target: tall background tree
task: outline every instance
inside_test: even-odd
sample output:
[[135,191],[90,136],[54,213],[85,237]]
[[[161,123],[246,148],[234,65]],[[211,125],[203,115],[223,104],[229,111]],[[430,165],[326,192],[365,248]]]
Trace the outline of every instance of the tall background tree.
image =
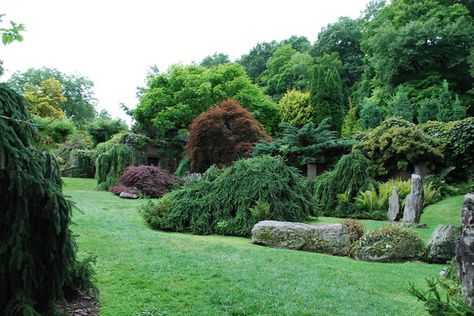
[[342,70],[342,64],[335,52],[331,54],[326,54],[321,57],[315,58],[315,63],[313,77],[311,84],[310,95],[310,102],[315,114],[315,119],[318,124],[327,118],[332,130],[340,132],[347,107],[347,103],[344,99],[343,86],[342,80],[340,74]]
[[62,85],[65,101],[60,103],[60,107],[66,116],[70,118],[77,123],[83,122],[94,118],[96,114],[95,106],[96,102],[93,91],[93,83],[87,78],[83,76],[63,73],[56,69],[46,68],[37,69],[31,68],[24,72],[17,72],[12,75],[8,82],[10,87],[20,94],[24,94],[27,86],[39,86],[48,79],[55,79]]
[[467,106],[472,106],[473,96],[467,93],[472,87],[473,80],[469,73],[468,57],[474,41],[474,25],[471,13],[463,4],[458,1],[423,0],[419,1],[403,0],[395,0],[380,10],[376,16],[365,24],[362,42],[362,49],[366,53],[367,73],[364,79],[370,83],[369,96],[377,95],[383,101],[388,99],[399,85],[403,84],[415,106],[419,101],[431,97],[434,90],[439,89],[443,80],[447,81],[452,92],[458,94],[461,102]]
[[231,61],[230,60],[228,55],[223,53],[217,53],[217,52],[212,55],[208,56],[207,56],[200,62],[200,66],[208,67],[208,68],[220,65],[221,64],[229,63]]

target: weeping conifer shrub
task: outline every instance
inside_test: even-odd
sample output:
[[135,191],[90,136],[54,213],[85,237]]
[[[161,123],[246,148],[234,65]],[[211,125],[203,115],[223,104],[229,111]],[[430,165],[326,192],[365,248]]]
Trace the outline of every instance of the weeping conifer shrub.
[[372,181],[370,175],[370,162],[360,151],[353,151],[352,153],[345,155],[338,161],[333,170],[327,171],[320,176],[316,178],[313,184],[314,201],[316,210],[321,214],[329,215],[333,216],[338,215],[348,215],[343,213],[348,213],[351,209],[343,209],[348,207],[341,205],[338,195],[345,195],[345,202],[350,203],[360,190],[366,190]]
[[63,296],[63,288],[71,277],[70,272],[76,270],[76,246],[69,230],[71,210],[69,203],[63,197],[61,180],[58,167],[52,155],[40,152],[32,147],[31,143],[36,134],[34,127],[28,122],[28,116],[23,99],[4,84],[0,84],[0,315],[49,315],[53,313],[54,303]]
[[120,177],[123,173],[125,169],[133,163],[133,154],[132,150],[125,145],[121,144],[116,144],[108,151],[98,156],[96,160],[96,168],[97,190],[108,190],[115,185]]
[[158,229],[199,234],[211,234],[215,233],[229,235],[248,236],[252,228],[259,220],[267,219],[298,222],[307,220],[312,211],[311,206],[311,196],[305,185],[304,180],[298,173],[296,169],[286,166],[282,158],[278,157],[261,156],[237,161],[231,166],[219,171],[213,166],[198,180],[192,182],[180,189],[168,193],[155,203],[142,208],[141,212],[148,224]]

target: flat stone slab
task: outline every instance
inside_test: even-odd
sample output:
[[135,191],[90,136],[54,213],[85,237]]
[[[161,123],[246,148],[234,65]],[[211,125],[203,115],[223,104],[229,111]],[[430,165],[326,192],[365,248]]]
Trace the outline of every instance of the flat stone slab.
[[252,242],[258,244],[273,247],[308,251],[343,256],[347,256],[351,248],[351,244],[348,227],[340,223],[333,224],[322,224],[310,225],[302,223],[275,221],[261,221],[255,225],[252,231]]

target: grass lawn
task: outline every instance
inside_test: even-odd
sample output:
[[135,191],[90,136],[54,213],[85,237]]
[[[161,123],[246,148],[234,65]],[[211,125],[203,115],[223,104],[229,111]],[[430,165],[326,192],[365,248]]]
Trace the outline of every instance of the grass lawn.
[[[313,253],[267,248],[254,245],[247,238],[215,236],[201,236],[155,231],[145,225],[136,209],[144,200],[123,200],[107,192],[90,191],[96,186],[94,180],[65,178],[66,192],[83,213],[75,211],[73,219],[76,225],[72,228],[77,237],[81,255],[94,254],[98,256],[96,267],[102,315],[306,315],[424,315],[423,306],[407,292],[410,282],[423,287],[425,278],[436,276],[443,266],[414,262],[398,264],[384,264],[360,262],[347,258],[330,256]],[[462,197],[453,197],[427,209],[422,219],[431,226],[420,234],[425,237],[437,222],[455,222],[462,203]],[[384,223],[364,221],[370,228]],[[323,217],[317,222],[338,220]]]

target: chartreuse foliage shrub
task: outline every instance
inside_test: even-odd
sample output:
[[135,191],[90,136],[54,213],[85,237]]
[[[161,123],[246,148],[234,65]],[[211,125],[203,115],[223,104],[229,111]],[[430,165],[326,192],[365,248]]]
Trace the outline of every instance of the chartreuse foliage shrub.
[[63,288],[67,286],[78,263],[76,259],[76,246],[69,227],[71,220],[71,207],[62,194],[62,183],[58,167],[52,155],[38,151],[32,145],[32,140],[37,134],[31,123],[22,98],[16,93],[1,83],[0,88],[0,237],[0,315],[35,315],[52,315],[55,303],[64,296]]
[[[317,212],[325,215],[336,216],[346,216],[351,215],[352,211],[350,206],[352,199],[356,196],[359,191],[364,190],[368,187],[371,181],[370,174],[370,162],[362,153],[356,151],[344,156],[337,162],[334,169],[326,172],[314,180],[313,187],[314,201]],[[337,198],[340,194],[345,195],[344,197]]]
[[411,171],[416,163],[428,163],[441,160],[443,159],[442,146],[438,140],[425,133],[418,127],[414,124],[399,118],[389,118],[376,128],[369,133],[366,140],[355,146],[355,149],[362,151],[368,157],[371,162],[374,176],[384,177],[394,172],[401,170]]
[[132,164],[133,160],[133,154],[131,150],[126,146],[122,144],[117,144],[112,147],[109,151],[98,156],[96,162],[96,168],[97,190],[107,190],[116,184],[119,178],[127,167]]
[[142,208],[141,212],[148,224],[158,229],[199,234],[217,234],[248,236],[254,224],[263,219],[283,220],[299,222],[307,220],[312,211],[311,206],[311,196],[297,170],[285,165],[283,159],[266,156],[243,159],[222,170],[212,167],[198,180],[165,195],[155,203]]
[[431,121],[420,125],[421,129],[427,134],[434,138],[439,139],[444,146],[444,168],[454,167],[455,169],[451,171],[448,177],[448,180],[459,181],[465,180],[474,175],[472,166],[474,165],[474,117],[470,117],[462,120],[443,123],[445,122]]
[[178,178],[170,174],[169,171],[161,169],[159,166],[152,166],[141,165],[137,166],[131,166],[127,167],[122,175],[121,175],[117,185],[111,188],[111,191],[118,196],[122,192],[135,192],[146,196],[155,198],[160,197],[167,193],[176,185],[178,185]]

